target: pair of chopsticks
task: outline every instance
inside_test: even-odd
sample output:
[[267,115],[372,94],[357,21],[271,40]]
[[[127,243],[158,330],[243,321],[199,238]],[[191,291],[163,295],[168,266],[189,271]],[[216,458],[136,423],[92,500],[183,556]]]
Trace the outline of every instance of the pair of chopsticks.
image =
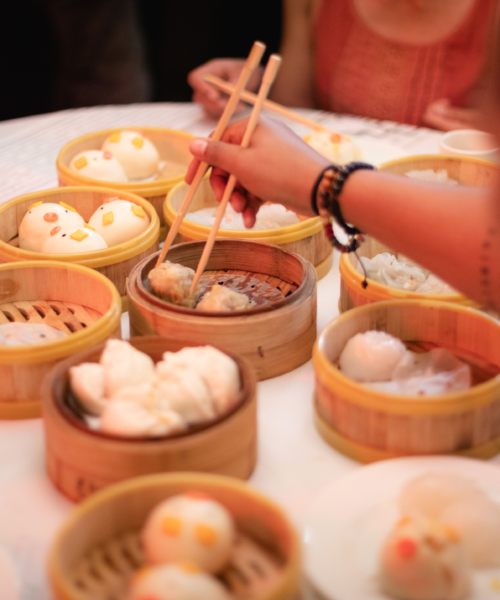
[[[245,65],[235,86],[231,93],[229,100],[213,135],[211,139],[219,141],[239,101],[245,86],[252,72],[259,64],[265,50],[265,45],[260,42],[255,42],[246,61]],[[246,148],[249,144],[251,136],[255,128],[261,110],[280,66],[281,59],[278,55],[272,54],[266,67],[255,103],[242,140],[241,147]],[[191,287],[191,294],[193,294],[210,256],[218,231],[228,203],[237,181],[235,176],[230,175],[212,227],[197,268]],[[189,206],[200,183],[209,166],[206,162],[201,162],[169,232],[156,266],[162,263],[180,227],[182,221],[187,213]]]

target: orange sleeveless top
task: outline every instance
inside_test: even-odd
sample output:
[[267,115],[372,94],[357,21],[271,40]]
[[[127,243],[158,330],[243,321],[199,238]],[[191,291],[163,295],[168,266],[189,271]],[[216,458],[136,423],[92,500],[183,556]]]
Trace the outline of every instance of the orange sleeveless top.
[[323,0],[314,23],[315,63],[317,94],[320,107],[326,110],[417,125],[421,125],[422,116],[430,103],[441,98],[448,98],[453,106],[466,106],[468,95],[480,77],[485,63],[488,32],[494,0],[476,0],[468,16],[456,31],[439,42],[424,46],[408,45],[387,40],[370,30],[358,15],[351,0]]

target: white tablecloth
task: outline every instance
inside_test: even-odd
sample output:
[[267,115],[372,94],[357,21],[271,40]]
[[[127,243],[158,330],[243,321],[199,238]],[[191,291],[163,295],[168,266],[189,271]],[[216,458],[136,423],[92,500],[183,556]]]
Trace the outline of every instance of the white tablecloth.
[[[326,484],[360,465],[331,449],[318,435],[312,423],[313,368],[310,362],[291,373],[259,384],[259,433],[258,464],[249,482],[282,505],[299,528],[308,508]],[[19,577],[22,600],[47,600],[50,596],[45,577],[45,559],[51,539],[73,505],[54,489],[45,474],[42,420],[0,422],[0,600],[11,600],[3,596],[2,576],[12,565]],[[207,135],[214,127],[214,121],[206,120],[197,104],[155,104],[77,109],[0,123],[0,203],[24,193],[57,186],[55,163],[57,154],[64,143],[82,134],[110,127],[150,125],[186,130],[198,135]],[[429,130],[351,117],[342,117],[316,111],[300,111],[336,130],[354,136],[362,145],[366,141],[372,155],[380,148],[380,158],[386,160],[388,151],[394,155],[436,153],[440,133]],[[318,285],[318,331],[339,313],[337,305],[339,294],[338,255],[332,270]],[[307,130],[295,125],[297,133],[302,134]],[[371,160],[377,163],[377,156],[371,156]]]

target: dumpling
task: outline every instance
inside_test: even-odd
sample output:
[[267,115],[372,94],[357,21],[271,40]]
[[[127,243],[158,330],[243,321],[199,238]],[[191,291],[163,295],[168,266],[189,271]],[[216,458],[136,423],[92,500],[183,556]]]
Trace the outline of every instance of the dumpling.
[[142,207],[134,203],[116,197],[108,200],[102,205],[98,207],[89,220],[89,225],[104,239],[109,248],[125,242],[131,240],[146,231],[150,224],[150,218]]
[[104,239],[95,231],[87,226],[81,228],[77,227],[63,228],[57,227],[52,230],[50,235],[43,243],[40,249],[41,253],[56,254],[71,254],[83,252],[89,252],[106,249],[108,246]]
[[191,308],[194,307],[198,293],[197,289],[192,296],[190,292],[195,273],[194,269],[178,264],[167,261],[154,268],[149,272],[148,277],[153,293],[161,298],[176,304]]
[[460,600],[466,597],[471,587],[471,574],[467,552],[456,531],[449,527],[434,521],[422,518],[404,518],[392,530],[382,546],[380,558],[380,579],[382,590],[393,598],[408,600]]
[[312,132],[304,138],[304,141],[320,154],[327,158],[332,162],[341,165],[360,160],[362,155],[361,150],[357,147],[349,136],[318,129]]
[[70,384],[73,391],[82,407],[90,413],[94,415],[100,415],[104,409],[108,401],[105,397],[104,382],[104,369],[102,365],[98,363],[83,363],[76,366],[70,367],[69,372]]
[[162,359],[166,365],[175,368],[185,368],[194,367],[203,380],[209,391],[216,408],[217,414],[221,414],[227,411],[236,401],[240,388],[240,382],[238,366],[228,355],[211,346],[201,346],[197,347],[186,347],[177,352],[165,352]]
[[151,564],[186,560],[195,563],[199,568],[211,573],[218,573],[228,563],[235,537],[235,529],[232,517],[226,508],[206,495],[194,492],[173,496],[156,506],[148,517],[141,536],[146,557]]
[[70,169],[75,172],[83,176],[102,181],[125,183],[129,180],[123,167],[117,159],[108,151],[94,150],[85,150],[76,155],[70,162]]
[[12,322],[0,324],[0,345],[13,346],[31,345],[49,342],[67,337],[67,333],[59,330],[54,327],[41,323],[33,323]]
[[99,429],[104,432],[125,437],[140,437],[161,436],[183,430],[187,427],[185,421],[177,414],[171,411],[164,411],[161,413],[150,410],[135,400],[120,400],[116,399],[107,403],[102,413],[99,425]]
[[359,333],[348,340],[339,358],[339,364],[341,372],[348,377],[358,382],[389,381],[395,368],[407,350],[402,341],[383,331],[368,331],[364,333]]
[[179,563],[164,564],[152,567],[144,567],[132,577],[130,589],[125,600],[228,600],[232,598],[221,583],[215,578],[203,572],[193,563],[186,561]]
[[109,339],[101,355],[100,363],[104,368],[104,381],[105,395],[110,398],[121,388],[134,385],[152,379],[155,373],[155,368],[153,360],[146,354],[137,350],[127,342],[114,339]]
[[123,168],[128,178],[133,180],[146,178],[155,174],[158,170],[160,158],[158,150],[153,143],[140,132],[126,130],[112,133],[103,143],[102,150],[112,154],[119,162]]
[[244,294],[236,292],[222,285],[214,285],[209,292],[205,294],[201,301],[197,304],[196,309],[198,310],[217,311],[226,311],[245,310],[253,306],[248,297]]
[[211,395],[202,378],[194,367],[186,368],[179,368],[161,361],[156,366],[156,373],[158,377],[157,387],[161,400],[158,406],[162,410],[172,410],[178,412],[190,424],[195,424],[214,419],[217,415]]
[[416,292],[420,293],[433,294],[439,294],[443,295],[454,294],[459,293],[448,284],[431,273],[427,278],[425,282],[421,284],[417,287]]
[[[368,278],[374,281],[393,288],[412,292],[425,282],[427,277],[420,267],[416,266],[410,266],[397,260],[397,258],[389,253],[384,252],[371,259],[364,257],[360,257],[360,261],[364,267]],[[363,273],[362,265],[358,265],[358,271]]]

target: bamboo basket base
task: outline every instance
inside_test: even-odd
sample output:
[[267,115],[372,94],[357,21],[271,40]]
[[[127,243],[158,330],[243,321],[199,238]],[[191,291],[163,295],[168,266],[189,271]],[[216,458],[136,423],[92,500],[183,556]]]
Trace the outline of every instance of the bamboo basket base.
[[53,301],[24,301],[0,304],[0,324],[6,324],[11,322],[45,324],[68,334],[80,331],[96,321],[102,316],[98,311],[81,305],[67,302]]
[[[314,419],[316,428],[323,439],[332,447],[350,458],[363,463],[370,463],[378,461],[402,457],[401,452],[394,451],[376,448],[356,442],[342,435],[322,418],[315,405],[314,410]],[[497,437],[487,442],[469,449],[457,451],[449,453],[444,452],[440,453],[456,456],[462,456],[487,460],[495,456],[500,453],[500,437]]]
[[330,271],[333,265],[334,257],[333,248],[326,258],[321,262],[315,266],[316,273],[318,281],[324,278]]
[[[139,532],[131,531],[109,541],[101,547],[95,548],[80,560],[73,572],[73,583],[87,600],[125,600],[132,576],[137,570],[145,565],[145,559],[141,545]],[[253,597],[261,597],[273,589],[283,574],[283,567],[278,557],[265,550],[249,537],[239,534],[236,540],[230,562],[219,578],[225,585],[234,597],[240,600],[249,600]]]

